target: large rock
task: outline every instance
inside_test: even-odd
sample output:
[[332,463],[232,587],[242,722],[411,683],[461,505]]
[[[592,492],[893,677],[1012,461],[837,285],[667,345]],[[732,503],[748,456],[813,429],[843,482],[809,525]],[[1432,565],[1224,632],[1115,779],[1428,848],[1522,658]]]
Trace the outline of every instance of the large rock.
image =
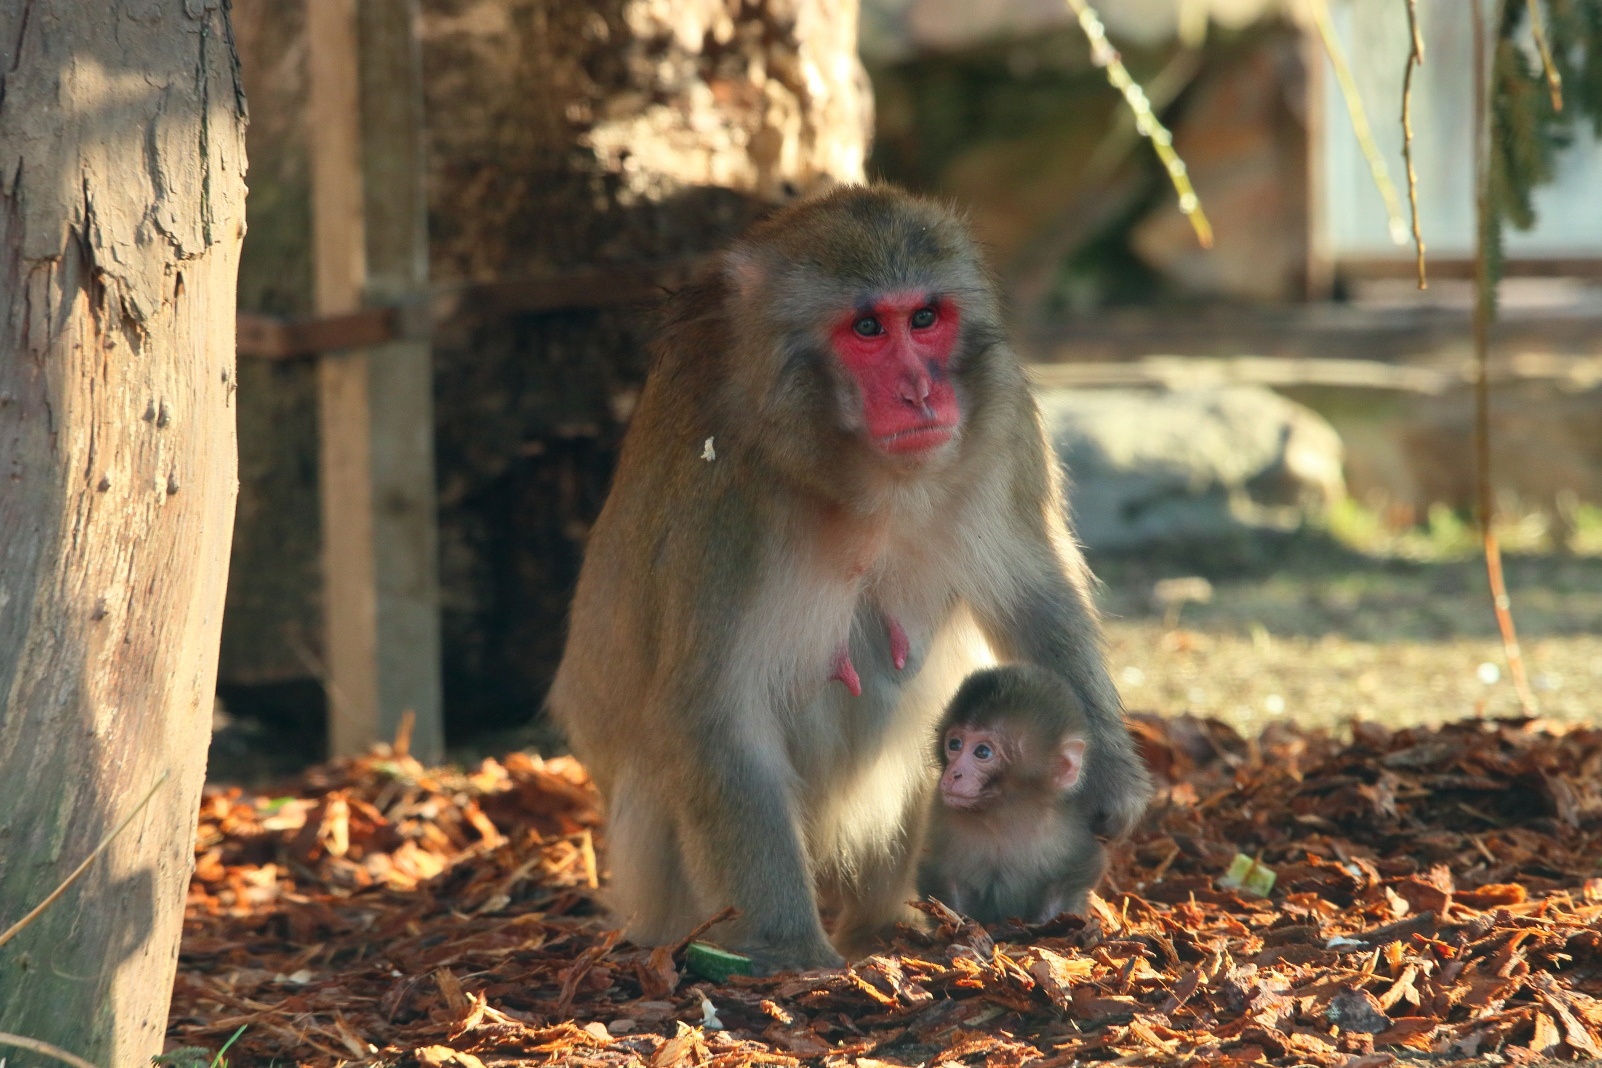
[[1120,549],[1160,542],[1226,537],[1268,530],[1288,531],[1344,495],[1341,439],[1321,416],[1264,388],[1229,387],[1154,393],[1130,390],[1049,390],[1038,398],[1057,453],[1068,469],[1071,509],[1079,539],[1090,548]]

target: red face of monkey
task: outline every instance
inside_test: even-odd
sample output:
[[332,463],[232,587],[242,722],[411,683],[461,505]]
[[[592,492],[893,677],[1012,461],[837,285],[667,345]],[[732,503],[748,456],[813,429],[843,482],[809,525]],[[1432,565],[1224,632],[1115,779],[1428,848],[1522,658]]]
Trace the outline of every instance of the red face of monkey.
[[951,299],[922,292],[884,294],[854,311],[832,331],[831,339],[839,358],[860,386],[867,434],[875,445],[887,453],[914,456],[934,450],[951,439],[961,419],[957,400],[947,369],[958,336],[959,310]]

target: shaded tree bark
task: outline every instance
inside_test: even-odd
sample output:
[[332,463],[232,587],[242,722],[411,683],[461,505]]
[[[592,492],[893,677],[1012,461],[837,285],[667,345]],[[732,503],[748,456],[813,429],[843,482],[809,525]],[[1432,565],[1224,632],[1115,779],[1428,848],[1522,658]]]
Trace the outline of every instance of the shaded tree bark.
[[[10,924],[51,891],[164,773],[167,778],[150,803],[78,884],[0,952],[0,1029],[51,1042],[106,1066],[142,1065],[162,1049],[209,733],[236,482],[234,415],[234,287],[244,223],[244,106],[225,0],[24,0],[0,5],[0,809],[0,928]],[[7,1050],[11,1063],[43,1063]]]

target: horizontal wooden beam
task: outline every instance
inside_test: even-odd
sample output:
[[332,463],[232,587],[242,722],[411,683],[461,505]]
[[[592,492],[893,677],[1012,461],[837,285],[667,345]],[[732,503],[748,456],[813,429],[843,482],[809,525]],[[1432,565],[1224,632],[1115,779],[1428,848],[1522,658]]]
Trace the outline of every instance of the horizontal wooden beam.
[[437,298],[450,310],[466,304],[470,310],[508,315],[591,309],[658,302],[688,282],[704,262],[698,259],[686,259],[647,267],[582,271],[553,276],[521,278],[489,283],[436,289]]
[[[686,260],[638,268],[574,272],[556,276],[540,276],[487,283],[437,286],[432,290],[432,317],[445,318],[462,311],[492,315],[534,314],[655,303],[686,283],[701,266],[701,260]],[[238,356],[280,360],[304,358],[322,353],[369,347],[412,336],[427,336],[425,325],[409,322],[408,309],[374,308],[346,314],[296,319],[244,314],[238,315],[237,348]]]
[[242,313],[237,316],[236,337],[237,355],[242,356],[279,360],[307,357],[323,352],[371,347],[397,339],[400,334],[399,317],[395,309],[368,309],[340,315],[292,320]]
[[[1426,358],[1457,358],[1470,350],[1470,321],[1466,310],[1447,307],[1380,307],[1322,301],[1312,304],[1257,307],[1221,306],[1178,309],[1108,309],[1018,341],[1024,357],[1040,363],[1137,360],[1154,355],[1228,357],[1241,355],[1402,362]],[[1492,328],[1492,340],[1495,351],[1602,356],[1602,314],[1583,310],[1507,307]]]

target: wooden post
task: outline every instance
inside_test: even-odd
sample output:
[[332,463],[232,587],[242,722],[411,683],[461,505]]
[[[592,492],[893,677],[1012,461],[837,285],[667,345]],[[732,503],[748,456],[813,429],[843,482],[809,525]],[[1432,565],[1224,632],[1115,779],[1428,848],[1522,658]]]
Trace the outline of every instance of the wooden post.
[[[416,713],[411,752],[427,763],[443,756],[439,638],[438,544],[434,478],[431,352],[428,340],[409,336],[383,345],[322,356],[319,379],[326,680],[332,755],[350,755],[394,736],[406,710]],[[316,302],[319,315],[350,314],[368,303],[418,306],[428,281],[418,0],[307,0]]]

